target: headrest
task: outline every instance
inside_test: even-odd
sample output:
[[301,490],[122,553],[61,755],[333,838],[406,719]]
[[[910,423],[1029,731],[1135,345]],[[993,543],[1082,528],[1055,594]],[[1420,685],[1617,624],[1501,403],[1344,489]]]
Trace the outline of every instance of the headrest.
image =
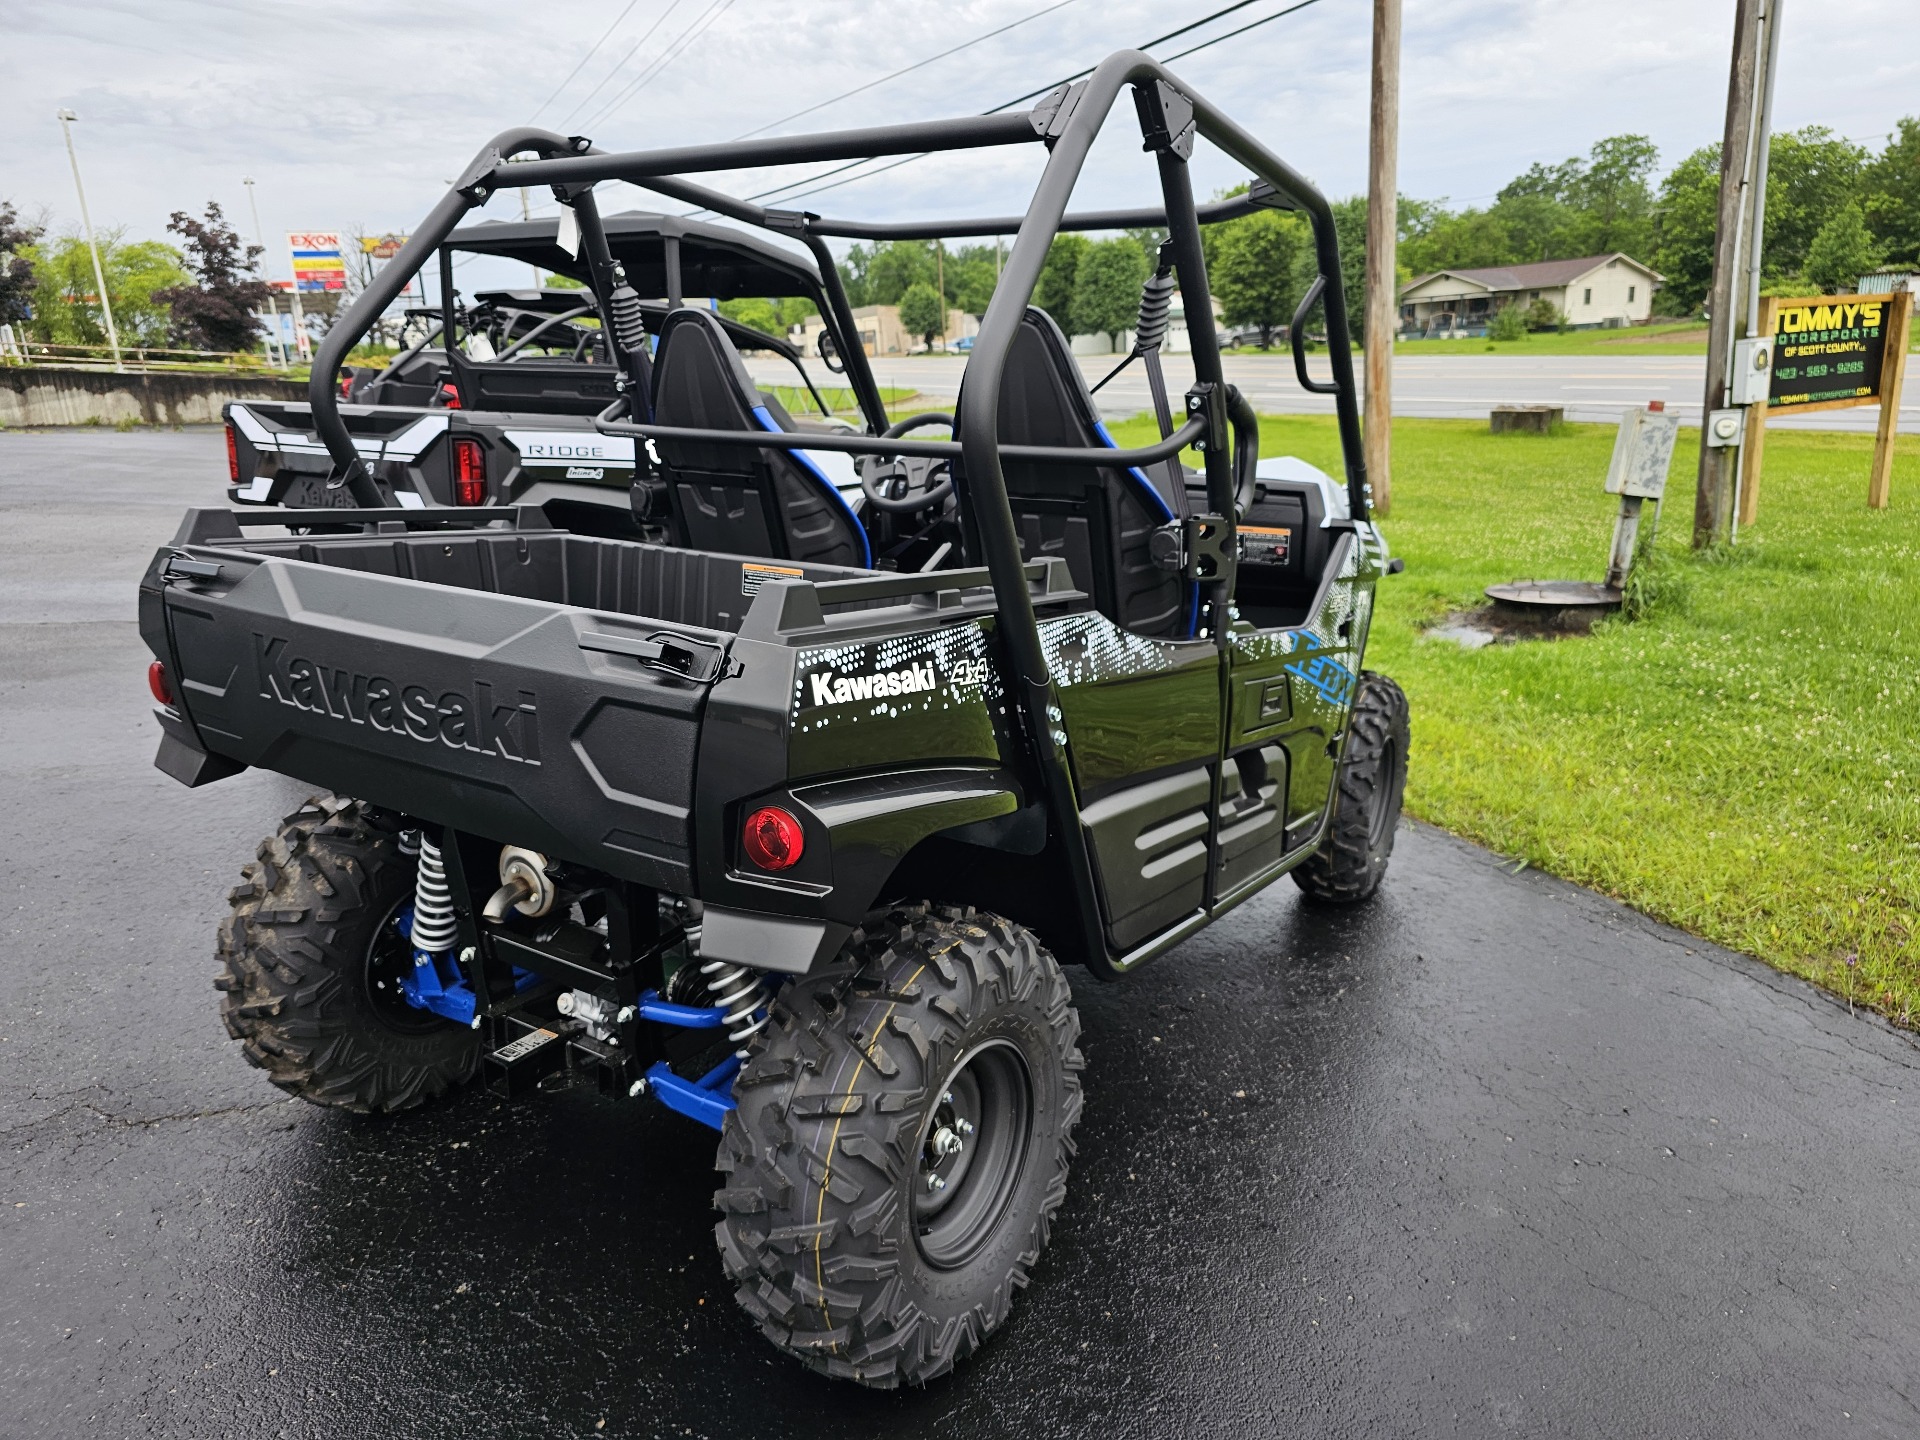
[[[684,306],[671,311],[662,325],[654,366],[654,407],[657,415],[664,403],[678,416],[675,423],[694,423],[699,428],[738,428],[738,420],[748,417],[761,402],[758,390],[748,374],[737,349],[713,311]],[[712,393],[711,381],[718,378],[744,413],[731,424],[702,425],[686,417],[710,415],[718,397]]]

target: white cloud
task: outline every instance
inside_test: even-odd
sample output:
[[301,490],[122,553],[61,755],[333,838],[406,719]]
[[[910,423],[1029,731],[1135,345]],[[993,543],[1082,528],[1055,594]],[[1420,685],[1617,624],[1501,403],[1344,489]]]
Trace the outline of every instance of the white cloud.
[[[548,4],[339,0],[326,6],[211,0],[10,1],[0,74],[12,125],[0,196],[67,221],[76,213],[54,110],[71,106],[96,221],[158,235],[169,212],[217,198],[246,226],[244,175],[256,177],[266,228],[408,228],[485,138],[528,117],[621,10],[626,0],[554,0]],[[1484,198],[1529,164],[1583,152],[1598,137],[1630,130],[1651,134],[1669,162],[1720,134],[1732,7],[1726,0],[1412,0],[1406,18],[1401,181],[1409,194]],[[574,129],[620,95],[664,45],[718,2],[710,30],[590,132],[608,149],[725,140],[1039,8],[1044,0],[810,0],[684,0],[609,83],[590,93],[672,0],[639,0],[614,35],[540,119]],[[1176,64],[1176,69],[1333,194],[1364,184],[1369,11],[1366,0],[1326,1]],[[1215,9],[1226,0],[1196,0],[1174,7],[1137,0],[1080,0],[984,44],[798,121],[794,129],[853,126],[976,112]],[[1821,122],[1851,136],[1883,135],[1920,92],[1920,59],[1886,38],[1901,31],[1913,0],[1856,0],[1843,25],[1825,24],[1810,7],[1789,7],[1776,120],[1782,128]],[[873,217],[1020,210],[1040,157],[1023,149],[926,161],[808,202]],[[1143,200],[1151,168],[1118,128],[1097,149],[1080,194],[1089,204]],[[1195,172],[1202,193],[1242,177],[1221,156],[1200,155]],[[1263,0],[1192,40],[1277,9],[1283,0]],[[614,209],[643,202],[630,190],[609,200]],[[768,176],[734,176],[758,190]]]

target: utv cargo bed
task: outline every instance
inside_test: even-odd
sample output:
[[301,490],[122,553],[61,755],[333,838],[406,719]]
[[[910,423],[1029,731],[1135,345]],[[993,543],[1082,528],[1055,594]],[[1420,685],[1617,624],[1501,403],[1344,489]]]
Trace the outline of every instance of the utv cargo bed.
[[[524,508],[506,522],[461,511],[189,512],[174,542],[159,552],[141,583],[141,631],[179,692],[158,763],[178,780],[197,785],[254,765],[343,792],[378,793],[386,805],[473,833],[507,838],[662,889],[695,894],[693,798],[708,699],[723,685],[740,694],[746,724],[783,733],[800,675],[796,647],[845,646],[883,622],[889,637],[966,625],[956,643],[974,660],[992,597],[983,571],[911,576],[708,553],[558,531]],[[997,764],[1000,748],[976,686],[976,724],[946,727],[942,760]],[[1056,612],[1075,605],[1060,561],[1033,565],[1040,602]],[[360,526],[360,532],[248,538],[239,524]],[[781,750],[770,762],[768,783],[807,773],[806,756]],[[723,725],[704,742],[713,763],[731,763]],[[740,654],[742,625],[757,643]]]

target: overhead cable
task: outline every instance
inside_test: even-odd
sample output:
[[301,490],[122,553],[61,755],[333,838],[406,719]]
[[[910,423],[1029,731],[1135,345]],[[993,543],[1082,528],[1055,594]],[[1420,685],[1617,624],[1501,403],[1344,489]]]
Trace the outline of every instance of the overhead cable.
[[796,112],[743,133],[735,139],[740,140],[750,138],[889,82],[899,77],[965,50],[1073,3],[1076,0],[1057,0],[1057,2],[944,50]]
[[568,75],[528,118],[529,124],[541,114],[575,78],[637,5],[638,0],[630,0],[616,19],[589,49]]
[[[858,160],[747,197],[756,202],[802,186],[810,187],[784,196],[784,201],[798,200],[887,172],[926,157],[929,151],[887,162],[873,169],[829,184],[814,184],[870,162]],[[1299,0],[1296,4],[1251,23],[1207,40],[1162,59],[1163,64],[1186,57],[1320,2],[1316,0]],[[1242,8],[1254,0],[1242,0],[1237,4],[1229,6],[1189,25],[1136,47],[1143,50],[1190,31]],[[988,115],[998,113],[1092,73],[1091,67],[981,113]]]

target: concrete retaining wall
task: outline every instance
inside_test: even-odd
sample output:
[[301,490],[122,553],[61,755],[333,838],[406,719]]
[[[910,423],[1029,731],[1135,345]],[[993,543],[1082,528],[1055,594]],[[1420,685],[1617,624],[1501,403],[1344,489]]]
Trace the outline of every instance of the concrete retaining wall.
[[305,400],[308,386],[302,381],[228,374],[171,372],[120,374],[101,371],[31,366],[0,368],[0,427],[61,426],[131,422],[165,426],[219,423],[222,404],[232,399]]

